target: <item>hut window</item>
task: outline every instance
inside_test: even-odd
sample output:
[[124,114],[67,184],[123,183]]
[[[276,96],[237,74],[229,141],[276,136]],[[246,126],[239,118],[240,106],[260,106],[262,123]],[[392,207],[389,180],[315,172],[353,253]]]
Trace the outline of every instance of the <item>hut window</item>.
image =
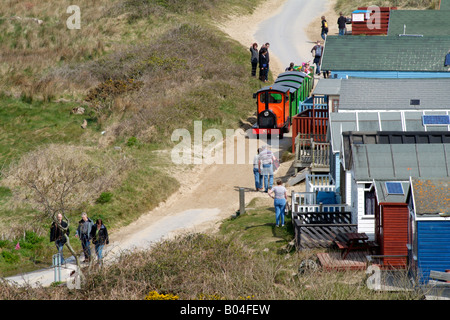
[[364,214],[367,215],[375,215],[376,203],[376,199],[375,190],[373,189],[370,191],[365,191],[364,195],[365,201],[365,210]]

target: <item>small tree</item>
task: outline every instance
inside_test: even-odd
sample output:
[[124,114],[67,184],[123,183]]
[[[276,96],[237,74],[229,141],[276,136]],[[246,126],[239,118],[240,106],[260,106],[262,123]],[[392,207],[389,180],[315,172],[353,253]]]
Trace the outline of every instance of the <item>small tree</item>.
[[[47,147],[38,149],[27,154],[18,162],[3,173],[9,183],[16,186],[25,187],[26,197],[36,209],[43,213],[40,218],[51,219],[63,233],[66,239],[66,246],[74,256],[82,278],[80,263],[78,256],[71,245],[67,234],[70,224],[67,214],[77,208],[83,203],[89,201],[102,190],[102,186],[107,185],[107,174],[87,156],[83,149],[71,146],[51,145]],[[60,224],[57,218],[58,213],[62,213],[63,219],[67,224],[65,228]]]

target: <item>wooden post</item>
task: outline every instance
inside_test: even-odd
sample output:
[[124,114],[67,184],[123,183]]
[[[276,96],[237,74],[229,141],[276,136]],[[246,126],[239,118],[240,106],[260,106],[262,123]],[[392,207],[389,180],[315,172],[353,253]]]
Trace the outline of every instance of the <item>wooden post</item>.
[[239,191],[239,204],[240,202],[239,210],[239,214],[241,214],[245,213],[245,190],[244,188],[240,188]]

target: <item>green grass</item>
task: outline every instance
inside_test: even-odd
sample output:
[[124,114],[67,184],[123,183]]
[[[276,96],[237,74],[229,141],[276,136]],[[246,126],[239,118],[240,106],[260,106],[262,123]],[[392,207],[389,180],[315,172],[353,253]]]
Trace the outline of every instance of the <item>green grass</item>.
[[226,219],[221,226],[219,234],[213,235],[190,233],[156,243],[150,250],[123,253],[116,263],[86,273],[87,279],[83,290],[70,291],[63,287],[53,287],[22,290],[0,283],[0,299],[48,299],[87,300],[91,299],[102,300],[143,300],[150,292],[155,291],[162,295],[172,294],[183,300],[335,300],[401,300],[422,299],[422,292],[381,292],[368,289],[366,283],[367,277],[363,271],[331,272],[322,270],[319,264],[317,269],[299,269],[303,260],[317,260],[316,255],[321,249],[314,250],[296,251],[290,243],[293,237],[293,231],[288,221],[286,228],[275,228],[274,223],[274,213],[271,207],[258,200],[253,200],[246,213],[235,218]]
[[[224,235],[229,235],[244,243],[248,246],[254,249],[261,250],[267,249],[273,252],[288,252],[292,250],[293,230],[290,215],[285,216],[285,227],[275,227],[275,212],[273,207],[259,207],[255,209],[248,209],[245,214],[240,215],[236,218],[231,218],[223,223],[221,227],[220,233]],[[258,204],[258,200],[253,200],[248,206],[251,208]]]
[[39,146],[52,143],[65,143],[78,144],[87,142],[87,138],[86,131],[97,131],[90,128],[86,130],[82,129],[81,125],[87,115],[70,115],[70,111],[76,106],[74,103],[65,103],[34,101],[29,102],[2,95],[0,99],[0,164],[7,165],[10,161],[19,159],[23,154],[32,150]]

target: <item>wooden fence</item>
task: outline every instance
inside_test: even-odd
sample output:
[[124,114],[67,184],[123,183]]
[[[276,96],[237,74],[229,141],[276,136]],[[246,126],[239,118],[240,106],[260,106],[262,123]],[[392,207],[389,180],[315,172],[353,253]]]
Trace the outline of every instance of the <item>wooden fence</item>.
[[379,16],[373,16],[378,13],[372,11],[366,15],[365,11],[367,11],[369,7],[358,7],[358,11],[362,11],[356,14],[360,15],[362,14],[364,18],[362,21],[355,21],[355,13],[352,14],[352,35],[387,35],[388,31],[389,19],[391,10],[396,10],[396,7],[379,7]]

